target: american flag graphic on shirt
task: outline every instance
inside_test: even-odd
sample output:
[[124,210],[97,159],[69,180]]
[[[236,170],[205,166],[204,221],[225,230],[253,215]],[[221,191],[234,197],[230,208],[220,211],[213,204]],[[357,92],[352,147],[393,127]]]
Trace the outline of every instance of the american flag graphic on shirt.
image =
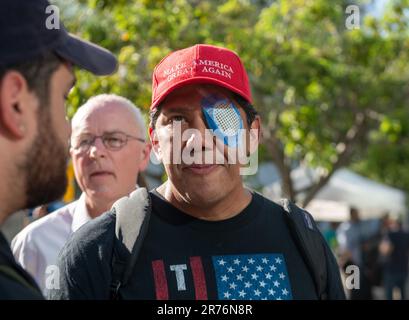
[[[216,280],[216,298],[222,300],[292,300],[292,293],[285,260],[283,254],[245,254],[243,255],[221,255],[209,257],[208,264],[203,262],[203,258],[199,256],[181,258],[179,263],[170,263],[162,259],[152,261],[152,268],[156,299],[161,300],[178,299],[180,294],[192,294],[194,299],[201,300],[209,300],[209,293],[212,297],[214,292],[210,292],[207,281]],[[215,279],[210,275],[214,273]]]
[[285,261],[282,254],[255,254],[251,255],[229,255],[213,256],[212,259],[217,281],[218,298],[222,300],[292,300],[292,295],[291,288]]

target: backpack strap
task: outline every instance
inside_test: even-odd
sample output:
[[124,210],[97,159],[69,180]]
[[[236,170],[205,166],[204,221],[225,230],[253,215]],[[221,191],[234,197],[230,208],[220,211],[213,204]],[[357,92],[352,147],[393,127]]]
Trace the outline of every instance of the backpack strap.
[[114,204],[111,209],[116,216],[114,247],[112,259],[112,278],[110,294],[111,299],[119,299],[119,290],[127,284],[132,274],[133,269],[142,246],[143,239],[145,238],[151,213],[151,200],[148,191],[144,188],[138,188],[129,195],[117,200]]
[[326,291],[327,287],[327,264],[322,235],[315,224],[313,217],[306,211],[298,207],[293,203],[287,199],[283,199],[280,201],[284,210],[287,223],[294,240],[313,278],[316,289],[319,299],[323,300],[327,299],[327,295]]

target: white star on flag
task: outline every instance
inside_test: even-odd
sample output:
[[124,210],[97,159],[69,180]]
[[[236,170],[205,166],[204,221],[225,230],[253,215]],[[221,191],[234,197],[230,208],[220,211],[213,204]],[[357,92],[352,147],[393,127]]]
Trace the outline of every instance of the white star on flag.
[[251,277],[253,280],[257,280],[258,277],[260,277],[256,274],[254,272],[251,276]]

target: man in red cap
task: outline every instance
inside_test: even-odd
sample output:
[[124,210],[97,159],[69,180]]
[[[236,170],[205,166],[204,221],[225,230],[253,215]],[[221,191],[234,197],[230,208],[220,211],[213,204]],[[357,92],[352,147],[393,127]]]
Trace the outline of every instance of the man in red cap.
[[[153,76],[153,90],[151,110],[150,135],[155,156],[164,164],[168,180],[159,187],[143,195],[142,189],[118,201],[110,213],[94,220],[77,232],[61,253],[59,264],[61,275],[58,288],[51,290],[50,299],[107,299],[111,297],[126,299],[221,299],[257,300],[300,299],[343,299],[344,295],[336,262],[310,215],[299,209],[302,227],[289,223],[292,205],[283,207],[244,187],[241,176],[245,160],[256,150],[260,127],[260,120],[253,106],[247,73],[238,55],[225,48],[201,44],[171,53],[156,66]],[[305,248],[300,240],[317,245],[318,249]],[[292,227],[301,232],[295,236]]]

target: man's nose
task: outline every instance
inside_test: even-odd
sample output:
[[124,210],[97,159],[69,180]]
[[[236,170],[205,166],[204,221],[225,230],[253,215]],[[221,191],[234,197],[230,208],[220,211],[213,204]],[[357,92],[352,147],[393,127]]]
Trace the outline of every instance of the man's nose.
[[89,151],[91,159],[92,158],[105,157],[107,149],[106,148],[101,137],[96,137],[94,141],[91,145]]
[[213,138],[205,120],[203,114],[199,114],[194,120],[191,128],[195,129],[200,136],[196,136],[193,138],[200,140],[201,142],[202,148],[203,150],[208,149],[212,149],[213,145]]
[[225,157],[224,154],[224,147],[220,145],[217,141],[211,129],[208,128],[206,121],[203,117],[196,119],[190,123],[190,129],[194,130],[189,136],[185,146],[190,152],[190,156],[194,158],[194,163],[213,164],[219,164],[223,163]]

